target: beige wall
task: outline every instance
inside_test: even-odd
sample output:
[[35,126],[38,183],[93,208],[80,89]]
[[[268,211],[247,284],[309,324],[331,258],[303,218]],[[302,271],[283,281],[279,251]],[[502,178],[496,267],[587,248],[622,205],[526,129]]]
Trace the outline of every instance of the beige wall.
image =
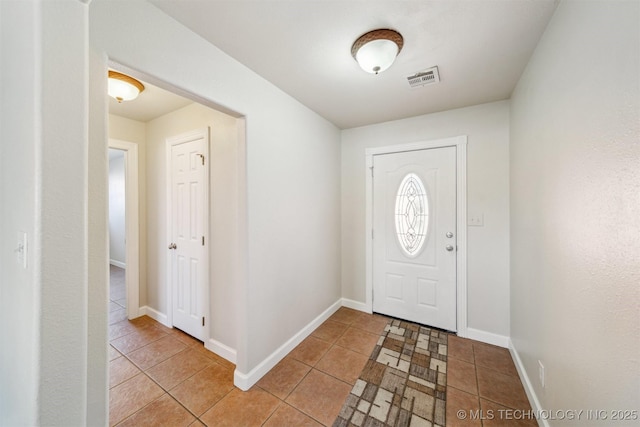
[[241,197],[243,222],[240,227],[243,258],[239,262],[241,303],[235,316],[239,332],[236,380],[249,388],[260,376],[258,367],[273,366],[281,356],[279,349],[340,298],[340,132],[336,127],[147,2],[116,2],[95,0],[90,3],[90,47],[96,54],[113,60],[235,112],[246,119],[246,173],[239,174],[246,180]]
[[[40,384],[41,360],[39,337],[40,327],[38,315],[40,300],[40,280],[35,267],[36,255],[36,230],[39,226],[37,206],[38,197],[36,176],[39,172],[36,157],[42,143],[37,131],[39,103],[39,94],[35,85],[39,71],[35,55],[19,55],[22,51],[35,52],[40,42],[32,28],[40,28],[35,18],[40,5],[36,2],[0,2],[0,28],[2,32],[0,39],[0,94],[0,206],[0,235],[9,237],[1,240],[0,271],[0,319],[4,327],[0,328],[0,340],[2,347],[0,354],[0,425],[36,425],[40,409],[37,402]],[[19,231],[27,234],[32,248],[26,258],[29,268],[25,269],[16,260],[16,236]]]
[[109,138],[117,139],[132,142],[138,144],[139,154],[138,152],[140,166],[144,167],[145,161],[142,160],[141,153],[144,151],[146,139],[146,125],[145,123],[111,114],[109,116]]
[[[640,3],[636,1],[565,1],[560,4],[516,88],[511,104],[511,338],[525,370],[527,378],[543,409],[561,409],[639,410],[640,406],[640,165]],[[608,421],[551,422],[552,425],[637,425],[637,421],[613,421],[609,412]],[[547,385],[543,388],[538,378],[538,359],[545,365]]]
[[[106,420],[107,383],[106,366],[106,232],[106,148],[102,139],[90,139],[88,129],[89,113],[87,101],[90,97],[87,38],[88,5],[77,1],[35,1],[25,2],[0,2],[0,109],[0,171],[0,225],[1,229],[0,276],[0,343],[0,425],[78,425],[101,424]],[[27,232],[27,267],[16,260],[18,232]],[[89,169],[98,177],[97,182],[88,178]]]
[[148,249],[147,268],[148,279],[147,296],[147,305],[165,316],[171,308],[167,306],[167,282],[166,273],[168,236],[167,231],[167,209],[166,190],[167,186],[166,139],[193,130],[208,127],[210,131],[210,270],[210,334],[211,338],[235,350],[237,343],[237,323],[233,321],[238,303],[236,294],[237,282],[235,275],[238,253],[237,219],[238,193],[238,143],[235,118],[198,104],[193,104],[155,119],[147,123],[147,178],[146,199],[148,207],[147,226],[147,245]]

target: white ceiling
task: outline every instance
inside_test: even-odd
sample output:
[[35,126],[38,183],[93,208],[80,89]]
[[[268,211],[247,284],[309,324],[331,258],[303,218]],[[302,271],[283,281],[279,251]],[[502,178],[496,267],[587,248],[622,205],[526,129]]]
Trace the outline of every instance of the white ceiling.
[[[149,0],[156,6],[304,104],[341,128],[348,128],[494,101],[508,99],[557,5],[557,0],[234,0]],[[404,47],[390,69],[376,76],[363,72],[350,55],[351,44],[362,34],[377,28],[393,28],[404,36]],[[416,89],[409,89],[406,77],[433,66],[439,66],[441,83]]]

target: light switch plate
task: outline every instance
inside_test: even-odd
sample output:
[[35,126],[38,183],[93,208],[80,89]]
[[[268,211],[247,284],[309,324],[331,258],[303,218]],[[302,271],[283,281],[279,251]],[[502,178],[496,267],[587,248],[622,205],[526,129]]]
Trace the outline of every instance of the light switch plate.
[[483,214],[481,213],[477,213],[475,214],[470,214],[468,217],[468,226],[482,226],[484,225],[484,221]]
[[541,361],[539,360],[538,359],[539,371],[539,378],[540,384],[542,388],[545,388],[545,368]]

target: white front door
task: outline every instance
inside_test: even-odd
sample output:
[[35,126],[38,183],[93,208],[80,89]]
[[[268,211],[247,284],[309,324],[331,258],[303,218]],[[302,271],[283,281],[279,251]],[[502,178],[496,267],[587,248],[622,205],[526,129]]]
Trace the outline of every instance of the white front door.
[[445,147],[378,155],[373,156],[373,310],[380,313],[456,332],[456,147]]
[[208,161],[208,130],[205,129],[169,139],[170,161],[170,241],[169,248],[171,255],[169,272],[172,306],[172,322],[174,326],[200,340],[204,340],[205,311],[207,306],[208,264],[206,235],[208,215],[207,203]]

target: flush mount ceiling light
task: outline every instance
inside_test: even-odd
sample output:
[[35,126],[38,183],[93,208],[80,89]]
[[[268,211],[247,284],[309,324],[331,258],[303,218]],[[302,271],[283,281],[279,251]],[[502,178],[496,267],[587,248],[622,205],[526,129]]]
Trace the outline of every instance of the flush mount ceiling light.
[[133,100],[144,90],[144,85],[137,80],[129,76],[115,71],[109,70],[108,73],[108,94],[119,102]]
[[385,70],[391,66],[403,46],[403,38],[401,34],[396,31],[388,29],[377,29],[364,34],[357,39],[354,43],[351,50],[352,55],[363,70],[369,73],[377,74]]

